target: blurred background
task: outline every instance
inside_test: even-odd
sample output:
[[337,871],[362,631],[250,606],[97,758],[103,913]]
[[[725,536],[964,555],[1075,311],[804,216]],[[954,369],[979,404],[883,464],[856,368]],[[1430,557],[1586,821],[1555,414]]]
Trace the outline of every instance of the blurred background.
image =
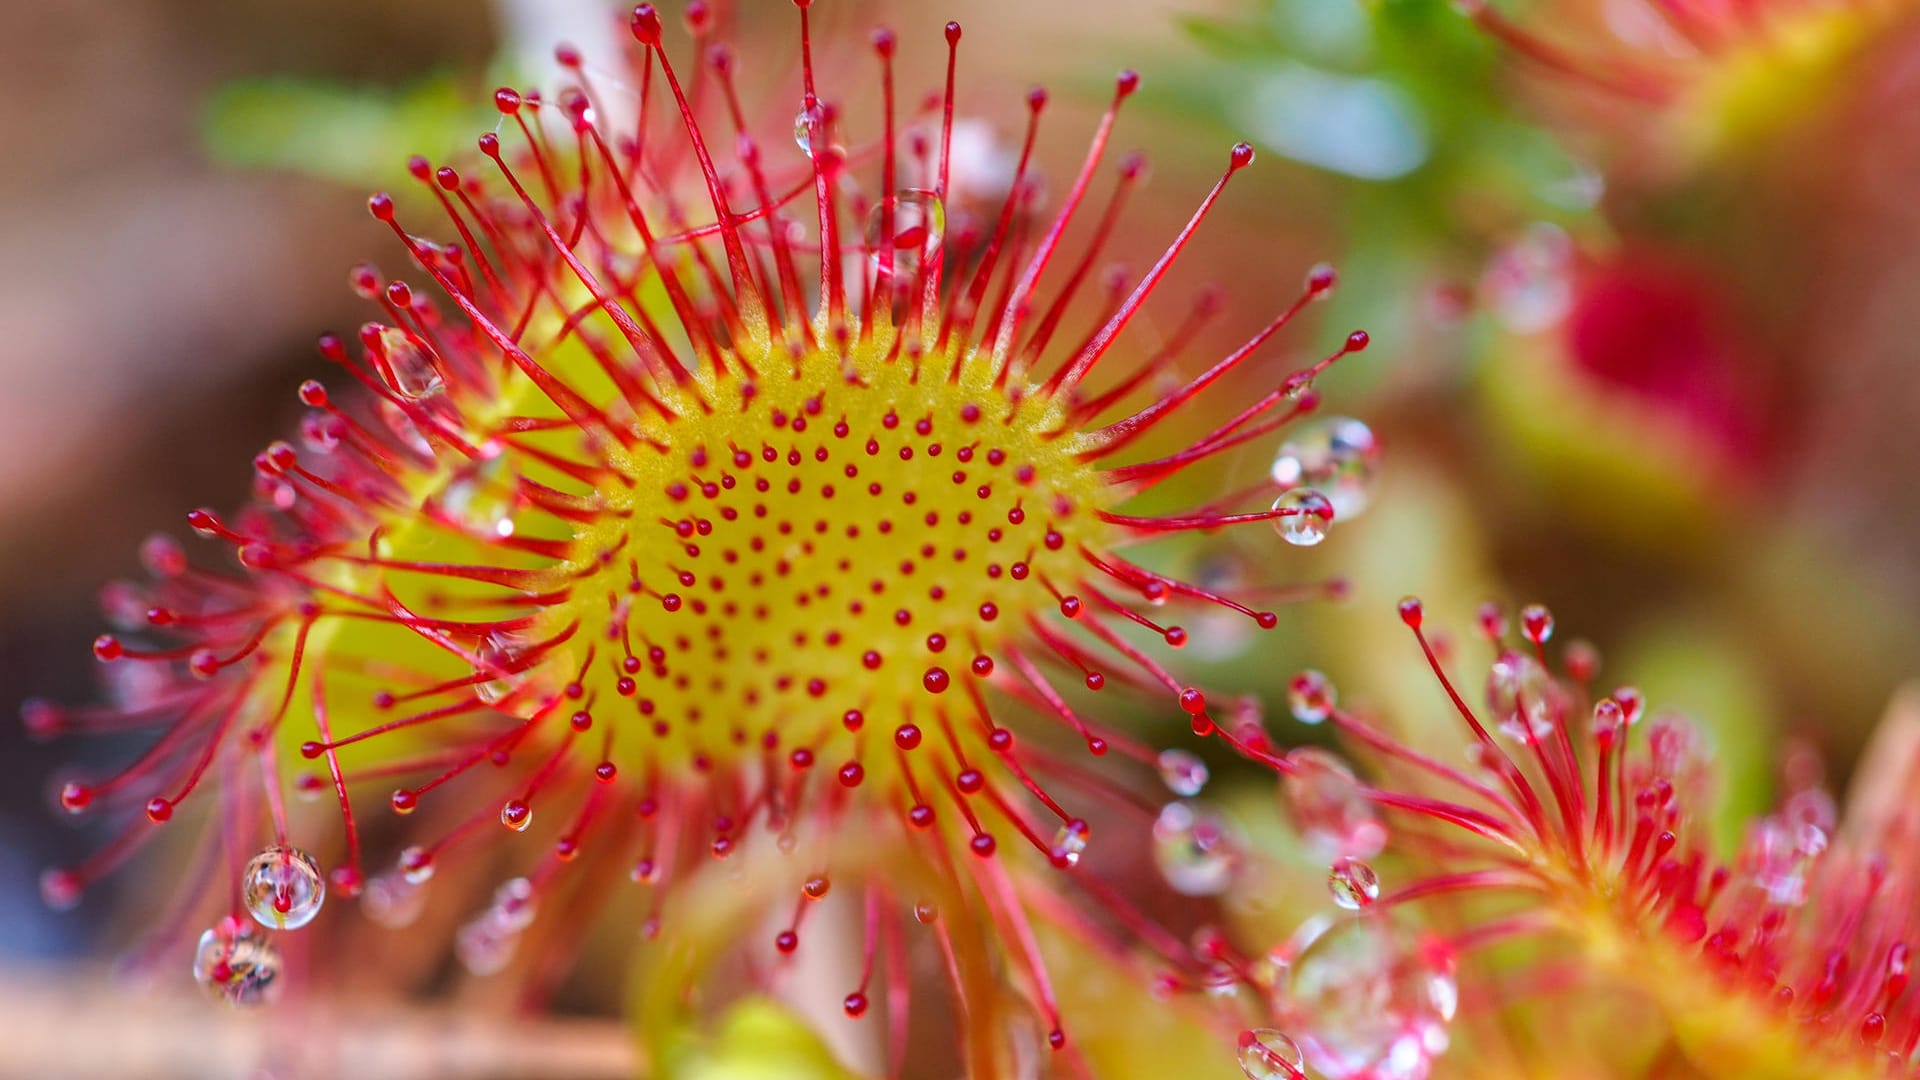
[[[964,19],[962,102],[985,173],[1016,137],[1027,83],[1053,89],[1042,163],[1061,187],[1120,66],[1146,74],[1117,142],[1149,151],[1155,172],[1119,257],[1141,266],[1178,226],[1241,137],[1261,149],[1261,166],[1241,176],[1153,317],[1169,328],[1206,281],[1229,284],[1222,348],[1290,298],[1312,262],[1337,262],[1343,290],[1249,386],[1365,326],[1375,347],[1322,382],[1328,412],[1363,417],[1387,447],[1373,510],[1294,563],[1298,580],[1348,575],[1351,599],[1301,611],[1255,651],[1223,630],[1205,673],[1216,683],[1271,698],[1298,667],[1325,669],[1345,695],[1411,725],[1446,718],[1391,608],[1407,592],[1466,638],[1480,600],[1551,604],[1563,634],[1593,641],[1605,659],[1601,683],[1632,681],[1713,731],[1736,815],[1767,804],[1784,740],[1818,749],[1839,787],[1895,688],[1920,672],[1920,303],[1920,28],[1896,9],[1847,46],[1844,81],[1814,56],[1785,74],[1813,90],[1772,96],[1735,84],[1635,20],[1638,2],[1557,0],[1506,5],[1529,25],[1684,89],[1650,104],[1518,58],[1442,0],[1104,0],[1082,3],[819,3],[822,40],[885,20],[901,32],[908,82],[934,87],[939,23]],[[493,123],[487,92],[503,79],[539,80],[557,39],[591,42],[605,5],[581,0],[285,0],[71,0],[0,5],[0,68],[21,91],[0,119],[0,433],[0,703],[90,696],[99,585],[136,569],[136,545],[195,506],[233,506],[249,492],[251,455],[298,420],[293,387],[320,368],[314,336],[365,320],[345,271],[362,258],[397,263],[390,239],[362,210],[368,189],[401,185],[408,153],[446,157]],[[63,769],[126,748],[36,743],[0,724],[0,973],[98,951],[139,877],[113,878],[76,913],[47,913],[34,887],[38,870],[85,842],[48,808]],[[745,0],[737,36],[786,38],[786,3]],[[1194,483],[1266,466],[1255,447]],[[867,79],[866,57],[851,49],[832,79]],[[1269,558],[1267,537],[1236,540],[1240,559]],[[1273,708],[1282,743],[1303,736]]]

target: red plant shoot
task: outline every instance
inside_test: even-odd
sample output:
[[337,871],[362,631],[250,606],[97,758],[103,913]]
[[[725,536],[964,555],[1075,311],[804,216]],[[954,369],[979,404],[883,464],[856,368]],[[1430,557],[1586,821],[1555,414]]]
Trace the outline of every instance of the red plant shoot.
[[[945,89],[925,115],[897,116],[893,35],[876,31],[871,52],[886,109],[877,141],[852,144],[812,56],[807,0],[798,2],[802,95],[792,150],[754,137],[709,5],[687,5],[692,57],[670,57],[662,15],[648,4],[631,11],[631,69],[617,78],[559,50],[569,80],[555,93],[500,89],[500,126],[460,165],[413,161],[417,193],[368,201],[411,262],[408,279],[356,269],[352,286],[381,312],[355,335],[320,342],[357,391],[306,383],[300,444],[275,443],[254,459],[259,498],[236,516],[197,509],[188,524],[232,554],[238,569],[201,569],[167,538],[142,550],[152,582],[116,589],[98,659],[145,672],[137,693],[103,708],[28,707],[37,734],[153,730],[149,750],[118,774],[65,787],[64,808],[136,818],[92,858],[45,876],[47,900],[64,905],[178,817],[211,818],[193,880],[226,881],[228,916],[205,935],[195,973],[220,997],[247,1003],[275,986],[272,936],[312,920],[329,888],[391,924],[413,917],[436,870],[505,835],[531,861],[460,934],[459,955],[476,975],[508,967],[541,911],[568,911],[549,939],[577,944],[584,884],[617,868],[648,894],[645,936],[671,931],[673,893],[711,864],[769,844],[785,852],[794,916],[770,941],[769,965],[806,948],[805,916],[829,891],[861,899],[864,959],[845,1014],[885,1014],[892,1075],[906,1050],[906,915],[928,924],[972,1020],[959,1051],[985,1076],[1000,1067],[994,988],[1009,980],[1037,1010],[1052,1047],[1071,1053],[1006,845],[1070,869],[1088,846],[1087,795],[1132,806],[1122,781],[1052,750],[1063,733],[1089,752],[1160,766],[1159,755],[1073,706],[1065,682],[1158,695],[1210,732],[1210,700],[1138,641],[1141,628],[1178,650],[1188,633],[1160,612],[1214,606],[1271,629],[1271,603],[1329,593],[1336,585],[1251,585],[1228,594],[1161,575],[1121,553],[1154,537],[1263,523],[1298,545],[1324,537],[1335,501],[1272,478],[1182,514],[1126,514],[1126,500],[1316,410],[1315,376],[1369,342],[1358,332],[1176,452],[1143,460],[1126,452],[1248,360],[1335,281],[1320,268],[1269,323],[1176,391],[1130,406],[1181,354],[1215,306],[1203,300],[1159,352],[1113,378],[1129,328],[1252,151],[1236,145],[1190,221],[1142,277],[1077,326],[1117,209],[1144,173],[1137,155],[1100,180],[1115,119],[1139,78],[1123,72],[1063,201],[1042,216],[1029,162],[1047,96],[1031,93],[1021,161],[1000,209],[955,232],[947,188],[962,28],[948,23]],[[361,832],[370,797],[432,823],[388,870],[371,870]],[[286,791],[339,805],[340,855],[324,875],[312,852],[332,841],[284,803]],[[1141,918],[1089,874],[1063,875],[1095,896],[1123,927]],[[1069,235],[1106,183],[1106,209],[1072,261]],[[867,851],[901,851],[917,869],[878,874]],[[975,946],[986,940],[1006,950],[1006,977]],[[536,994],[555,971],[520,964]],[[157,927],[179,936],[191,905]],[[618,100],[634,126],[612,127]]]

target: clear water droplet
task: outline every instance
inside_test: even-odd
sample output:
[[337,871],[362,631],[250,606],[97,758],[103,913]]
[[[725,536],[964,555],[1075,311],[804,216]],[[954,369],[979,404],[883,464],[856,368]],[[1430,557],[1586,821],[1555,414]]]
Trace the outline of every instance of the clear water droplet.
[[1271,519],[1276,532],[1287,542],[1295,546],[1315,546],[1325,539],[1334,518],[1333,504],[1317,490],[1301,487],[1285,491],[1273,501],[1271,509],[1275,511],[1291,511],[1291,513]]
[[424,910],[426,893],[421,884],[398,870],[375,875],[368,880],[359,901],[361,909],[373,922],[390,929],[404,928],[415,922]]
[[1336,521],[1347,521],[1364,511],[1369,504],[1380,463],[1380,445],[1370,428],[1360,420],[1344,417],[1328,417],[1303,423],[1280,447],[1270,469],[1273,482],[1284,489],[1310,487],[1326,496],[1333,508]]
[[1084,820],[1074,819],[1061,825],[1053,837],[1051,854],[1054,861],[1068,867],[1077,865],[1086,849],[1090,839],[1090,827]]
[[1450,1027],[1458,1002],[1454,953],[1439,937],[1410,929],[1381,914],[1313,920],[1289,943],[1285,990],[1278,998],[1282,1022],[1300,1033],[1299,1045],[1309,1066],[1331,1080],[1424,1080],[1450,1040]]
[[535,889],[531,881],[524,877],[515,877],[503,883],[496,889],[490,914],[500,926],[514,933],[522,931],[533,922],[537,910]]
[[494,633],[483,638],[474,653],[480,663],[475,666],[475,674],[489,674],[493,677],[474,685],[475,695],[486,704],[495,705],[507,698],[524,682],[525,672],[517,670],[518,658],[513,643],[502,634]]
[[868,210],[865,225],[865,237],[870,272],[876,275],[877,286],[887,288],[889,272],[897,295],[913,287],[923,268],[940,257],[946,236],[946,212],[944,202],[938,194],[927,189],[903,188]]
[[493,452],[458,472],[442,491],[438,500],[441,510],[453,520],[470,531],[481,535],[505,538],[514,534],[521,501],[515,478],[508,473],[506,458],[493,446]]
[[524,832],[529,828],[533,819],[533,812],[529,803],[519,799],[512,799],[503,804],[500,814],[500,819],[503,825],[516,832]]
[[1161,780],[1171,792],[1184,798],[1198,795],[1205,787],[1210,777],[1209,768],[1196,754],[1180,749],[1168,749],[1158,754],[1157,765]]
[[399,865],[405,881],[413,885],[422,885],[433,877],[435,864],[429,852],[425,848],[415,845],[404,848],[399,857]]
[[801,108],[795,117],[793,132],[796,146],[811,158],[813,151],[814,132],[821,126],[824,118],[821,110],[815,105]]
[[1344,856],[1332,863],[1328,878],[1329,893],[1337,906],[1349,911],[1358,911],[1370,906],[1379,896],[1380,884],[1376,873],[1369,864],[1351,856]]
[[1195,802],[1177,801],[1164,805],[1152,828],[1152,852],[1161,875],[1175,891],[1188,896],[1218,895],[1228,887],[1239,864],[1242,845],[1237,829],[1216,811]]
[[275,845],[262,850],[247,863],[242,876],[242,898],[244,905],[259,924],[269,929],[290,930],[304,927],[319,913],[325,899],[326,883],[321,869],[311,855],[297,849]]
[[1564,230],[1548,223],[1536,223],[1517,241],[1503,248],[1491,259],[1482,279],[1482,289],[1494,317],[1513,333],[1536,333],[1560,322],[1573,304],[1573,283],[1574,245]]
[[505,930],[488,915],[483,915],[462,925],[455,935],[455,952],[464,967],[477,978],[497,974],[510,963],[519,941],[519,935]]
[[417,400],[433,396],[444,390],[444,380],[438,367],[428,352],[408,332],[392,327],[381,329],[380,335],[389,382],[395,391],[407,397]]
[[1388,834],[1375,805],[1365,797],[1353,772],[1341,759],[1329,751],[1315,747],[1299,747],[1285,755],[1292,768],[1282,781],[1280,792],[1282,808],[1304,841],[1318,852],[1330,858],[1349,857],[1364,859],[1377,855],[1386,845]]
[[197,944],[192,969],[195,980],[213,997],[236,1007],[256,1006],[270,1001],[278,994],[281,960],[277,951],[260,931],[235,917],[227,917],[214,927],[205,931]]
[[1321,671],[1308,669],[1297,674],[1290,680],[1287,691],[1287,699],[1290,710],[1295,719],[1302,723],[1311,725],[1321,723],[1331,715],[1338,699],[1337,689]]
[[1599,743],[1605,747],[1611,747],[1625,728],[1625,713],[1618,703],[1609,698],[1596,702],[1592,711],[1591,732]]
[[1549,672],[1530,655],[1509,651],[1501,654],[1490,666],[1486,689],[1487,705],[1503,735],[1523,744],[1532,739],[1544,739],[1551,736],[1563,703],[1560,690]]
[[1292,1038],[1273,1028],[1260,1028],[1241,1032],[1238,1042],[1238,1062],[1247,1080],[1304,1080],[1305,1074],[1302,1069],[1304,1058],[1298,1046]]

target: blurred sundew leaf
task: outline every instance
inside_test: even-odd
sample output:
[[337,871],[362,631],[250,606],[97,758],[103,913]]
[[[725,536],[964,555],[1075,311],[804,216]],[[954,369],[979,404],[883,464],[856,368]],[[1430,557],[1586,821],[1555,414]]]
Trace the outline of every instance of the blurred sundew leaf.
[[232,82],[216,92],[205,106],[200,130],[213,159],[229,165],[286,170],[358,187],[379,186],[403,176],[408,157],[419,152],[437,160],[469,146],[474,133],[491,128],[499,117],[474,90],[471,79],[445,71],[397,88],[356,87],[318,80],[279,77]]
[[860,1075],[840,1064],[819,1034],[802,1018],[768,998],[756,997],[743,1000],[730,1009],[698,1053],[679,1063],[672,1075],[688,1080],[859,1080]]

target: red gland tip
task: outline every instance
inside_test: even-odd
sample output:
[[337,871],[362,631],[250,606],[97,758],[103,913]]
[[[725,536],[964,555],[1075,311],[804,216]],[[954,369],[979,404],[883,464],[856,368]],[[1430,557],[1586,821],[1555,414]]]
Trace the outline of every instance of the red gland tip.
[[704,0],[690,0],[683,14],[683,21],[689,33],[698,36],[710,29],[712,22],[712,7]]
[[172,802],[163,797],[155,797],[147,803],[145,810],[146,815],[151,822],[158,824],[167,822],[172,816],[174,807]]
[[1399,602],[1398,609],[1401,620],[1409,627],[1416,630],[1420,628],[1423,618],[1423,607],[1421,601],[1416,597],[1409,596]]
[[93,797],[93,790],[86,785],[75,782],[69,782],[64,785],[59,793],[59,802],[62,809],[71,814],[78,814],[89,806]]
[[1123,98],[1132,94],[1138,89],[1140,82],[1140,75],[1134,69],[1123,69],[1116,77],[1116,91],[1118,96]]
[[1346,351],[1350,353],[1363,351],[1370,345],[1370,336],[1365,330],[1356,330],[1349,335],[1346,341]]
[[1230,162],[1231,169],[1237,170],[1248,165],[1254,160],[1255,154],[1253,147],[1249,143],[1242,142],[1234,145],[1231,151]]
[[945,39],[949,45],[957,45],[962,35],[962,28],[960,23],[956,21],[949,21],[945,27]]
[[[554,57],[556,62],[563,67],[578,70],[582,64],[582,56],[578,48],[568,43],[559,43],[554,50]],[[691,7],[688,15],[691,17]]]
[[1206,712],[1206,699],[1204,693],[1195,687],[1189,687],[1182,690],[1179,695],[1179,704],[1183,711],[1196,716]]
[[640,4],[633,9],[630,25],[631,33],[638,42],[647,47],[659,47],[662,36],[662,26],[660,18],[653,4]]
[[1309,294],[1315,297],[1321,297],[1331,292],[1338,283],[1338,274],[1335,267],[1328,263],[1319,263],[1310,269],[1306,281]]
[[94,640],[92,648],[95,657],[102,662],[108,662],[120,658],[124,652],[123,647],[116,637],[110,635],[100,635]]
[[1043,108],[1048,100],[1048,93],[1044,87],[1036,86],[1030,89],[1027,95],[1027,102],[1031,110],[1037,112]]
[[979,834],[972,838],[969,845],[974,854],[982,858],[992,857],[996,849],[996,842],[992,836],[985,834]]
[[383,222],[393,222],[395,214],[394,204],[390,194],[379,192],[370,196],[368,200],[368,208],[374,218]]
[[299,399],[303,404],[316,408],[325,408],[329,401],[328,394],[324,386],[316,380],[308,380],[300,385],[298,393]]
[[909,723],[903,723],[895,730],[894,739],[896,746],[903,750],[911,750],[919,746],[922,740],[922,734],[916,725]]
[[425,181],[431,176],[432,168],[430,161],[423,155],[416,154],[409,157],[407,167],[409,173],[417,179]]
[[893,31],[885,27],[878,27],[871,32],[870,41],[878,54],[884,58],[890,58],[895,52],[897,40]]
[[390,798],[391,809],[397,814],[404,815],[412,813],[418,806],[418,793],[409,789],[402,788],[394,791]]

